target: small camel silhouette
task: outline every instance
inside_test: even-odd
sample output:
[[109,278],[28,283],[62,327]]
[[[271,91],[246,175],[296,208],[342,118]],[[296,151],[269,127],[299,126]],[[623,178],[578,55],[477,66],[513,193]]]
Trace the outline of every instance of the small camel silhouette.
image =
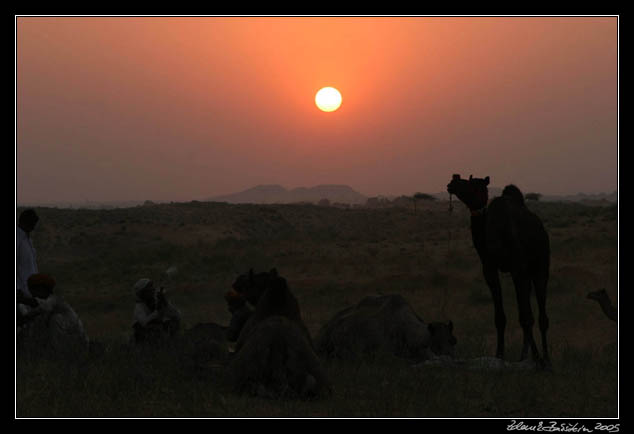
[[598,302],[605,315],[610,319],[614,321],[618,321],[618,312],[616,308],[612,303],[610,297],[605,289],[601,289],[599,290],[588,293],[587,298]]
[[[495,311],[495,323],[497,331],[497,358],[504,359],[504,334],[506,323],[502,300],[502,293],[498,271],[510,272],[515,287],[520,319],[524,337],[521,360],[526,359],[529,347],[535,360],[541,367],[550,367],[550,361],[547,346],[547,333],[549,322],[546,312],[546,293],[550,263],[549,237],[540,219],[525,206],[523,194],[515,185],[506,186],[501,196],[494,198],[487,206],[489,177],[483,179],[470,177],[466,180],[455,174],[447,187],[448,192],[457,196],[471,210],[471,228],[473,244],[481,260],[484,277],[492,293]],[[534,286],[539,310],[539,325],[543,350],[543,359],[540,358],[532,332],[534,321],[530,303],[531,285]]]

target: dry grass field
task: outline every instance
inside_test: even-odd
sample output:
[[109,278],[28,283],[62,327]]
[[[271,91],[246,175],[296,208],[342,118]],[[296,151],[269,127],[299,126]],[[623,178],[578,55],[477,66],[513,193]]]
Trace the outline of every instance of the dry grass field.
[[[232,205],[220,203],[188,202],[109,210],[36,209],[41,219],[33,234],[40,270],[56,277],[57,289],[79,314],[90,337],[106,346],[105,355],[76,365],[50,360],[16,360],[16,416],[21,417],[408,417],[425,418],[618,417],[618,326],[604,316],[596,302],[586,299],[588,292],[604,287],[618,306],[617,206],[589,206],[573,203],[528,202],[529,207],[543,219],[551,240],[551,274],[548,291],[552,372],[473,371],[442,367],[412,367],[412,362],[396,359],[377,360],[372,363],[324,362],[335,391],[331,397],[317,400],[274,400],[235,395],[223,382],[221,368],[193,369],[182,363],[177,350],[163,349],[139,354],[123,345],[130,336],[134,298],[131,286],[141,277],[156,278],[172,264],[180,269],[168,287],[170,300],[181,310],[185,328],[200,322],[228,323],[229,316],[223,296],[237,275],[253,268],[259,272],[276,267],[298,299],[306,323],[313,336],[332,315],[369,294],[402,294],[425,321],[453,320],[457,357],[494,356],[495,334],[492,303],[471,240],[468,211],[459,203],[450,214],[447,202],[419,202],[416,214],[412,208],[344,209],[306,205]],[[502,285],[508,323],[506,337],[508,359],[519,358],[522,337],[511,278],[503,274]]]

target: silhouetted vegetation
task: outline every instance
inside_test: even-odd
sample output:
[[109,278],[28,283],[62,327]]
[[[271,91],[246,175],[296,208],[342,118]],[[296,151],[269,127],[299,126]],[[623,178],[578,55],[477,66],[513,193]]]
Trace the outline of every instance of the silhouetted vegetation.
[[532,193],[527,193],[525,194],[525,198],[526,200],[539,201],[542,196],[542,194],[538,193],[534,193],[530,192]]
[[417,201],[421,200],[425,200],[432,201],[437,199],[431,195],[424,193],[423,193],[418,192],[413,195],[414,209],[415,215],[417,212]]
[[418,192],[413,196],[415,200],[428,200],[433,201],[437,200],[435,197],[429,194],[423,193]]

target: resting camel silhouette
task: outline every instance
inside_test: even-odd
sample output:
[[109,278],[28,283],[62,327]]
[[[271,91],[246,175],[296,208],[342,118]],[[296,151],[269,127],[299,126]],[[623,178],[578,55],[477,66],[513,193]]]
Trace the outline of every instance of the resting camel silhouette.
[[[548,354],[547,333],[549,322],[546,312],[546,295],[550,264],[549,237],[540,219],[525,206],[523,195],[515,185],[506,186],[501,196],[493,199],[487,207],[489,176],[483,179],[477,178],[461,179],[459,175],[454,175],[446,190],[457,197],[471,210],[471,228],[473,244],[480,258],[485,280],[491,291],[495,310],[495,324],[497,331],[497,344],[496,357],[504,359],[504,337],[506,322],[502,299],[502,292],[498,271],[510,273],[514,284],[519,311],[519,318],[524,337],[520,360],[526,359],[530,348],[534,361],[541,367],[550,367],[550,359]],[[539,310],[539,324],[544,358],[540,358],[532,331],[534,320],[529,297],[534,286]]]

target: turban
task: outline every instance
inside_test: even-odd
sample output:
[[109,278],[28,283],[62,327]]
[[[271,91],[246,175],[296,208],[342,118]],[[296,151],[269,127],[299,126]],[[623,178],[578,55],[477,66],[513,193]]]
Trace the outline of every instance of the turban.
[[144,289],[151,283],[152,283],[151,279],[147,278],[142,278],[137,281],[133,287],[135,294],[137,294]]

